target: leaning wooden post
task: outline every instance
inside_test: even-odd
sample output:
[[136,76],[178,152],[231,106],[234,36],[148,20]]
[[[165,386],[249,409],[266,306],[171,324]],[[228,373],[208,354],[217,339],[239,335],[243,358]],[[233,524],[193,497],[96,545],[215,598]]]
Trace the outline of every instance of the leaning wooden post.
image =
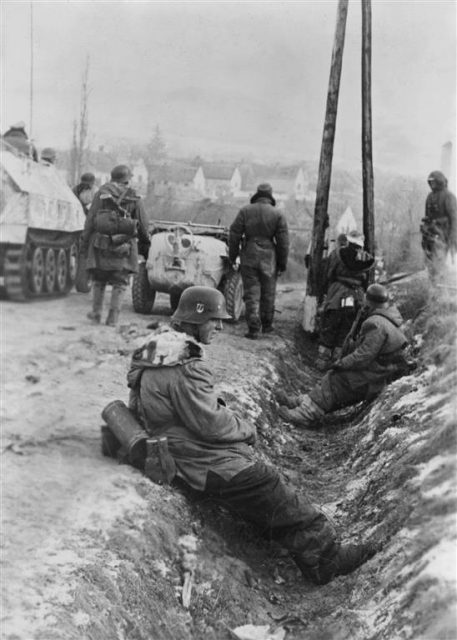
[[372,115],[371,92],[371,42],[372,38],[371,9],[371,0],[361,0],[362,8],[362,154],[363,176],[363,230],[365,238],[365,249],[374,255],[375,246],[374,227],[374,185],[372,151]]
[[328,226],[328,207],[337,111],[342,64],[348,6],[348,0],[339,0],[337,12],[337,19],[332,56],[327,98],[326,111],[322,141],[317,184],[310,258],[302,324],[304,331],[315,332],[315,326],[317,307],[321,293],[321,272],[324,243],[325,231]]

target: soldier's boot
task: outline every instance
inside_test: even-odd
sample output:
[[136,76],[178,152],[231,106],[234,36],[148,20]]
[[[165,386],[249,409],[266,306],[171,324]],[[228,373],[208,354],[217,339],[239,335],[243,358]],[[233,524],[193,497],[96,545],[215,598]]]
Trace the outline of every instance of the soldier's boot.
[[105,324],[108,326],[116,326],[118,321],[122,303],[123,296],[125,288],[123,286],[113,285],[112,290],[111,296],[110,307],[108,315]]
[[101,321],[101,317],[102,313],[105,290],[106,285],[102,282],[94,281],[92,289],[92,309],[87,315],[88,318],[94,322],[92,323],[99,324]]
[[297,407],[300,403],[301,395],[299,394],[286,393],[284,390],[281,389],[275,392],[275,398],[279,405],[283,405],[289,409],[293,409]]
[[332,350],[324,345],[320,345],[318,348],[318,356],[316,360],[316,368],[320,371],[326,371],[330,367],[332,356]]
[[343,350],[342,347],[336,347],[333,349],[332,356],[332,361],[334,362],[340,359],[341,359]]
[[289,408],[281,406],[278,410],[279,416],[285,421],[302,428],[307,428],[316,424],[325,414],[324,410],[307,395],[300,396],[300,404],[295,408]]
[[323,554],[316,565],[312,566],[303,561],[299,554],[293,554],[293,558],[300,569],[304,577],[308,579],[316,585],[325,585],[338,576],[350,574],[375,555],[378,550],[377,546],[370,542],[359,544],[355,544],[335,545],[332,550]]

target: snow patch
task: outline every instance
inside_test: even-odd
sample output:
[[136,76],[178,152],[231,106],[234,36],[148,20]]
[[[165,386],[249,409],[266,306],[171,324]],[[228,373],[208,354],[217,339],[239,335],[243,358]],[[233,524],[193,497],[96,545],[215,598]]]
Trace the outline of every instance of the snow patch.
[[450,463],[453,463],[453,459],[451,460],[450,456],[437,455],[430,460],[426,463],[417,465],[418,472],[419,471],[418,475],[411,480],[411,483],[416,486],[422,485],[426,479],[436,471],[446,466]]
[[[426,562],[426,566],[421,573],[419,579],[426,577],[432,577],[452,583],[456,582],[456,571],[457,549],[455,540],[442,540],[439,544],[431,549],[421,558]],[[453,526],[455,527],[455,521]]]

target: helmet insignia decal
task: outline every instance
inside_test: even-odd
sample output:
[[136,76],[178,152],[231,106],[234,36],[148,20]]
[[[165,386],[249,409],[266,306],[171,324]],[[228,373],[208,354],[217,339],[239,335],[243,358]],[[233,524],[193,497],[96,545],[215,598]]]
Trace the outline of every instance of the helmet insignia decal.
[[205,311],[205,307],[203,303],[197,303],[196,306],[196,312],[199,313],[203,313]]

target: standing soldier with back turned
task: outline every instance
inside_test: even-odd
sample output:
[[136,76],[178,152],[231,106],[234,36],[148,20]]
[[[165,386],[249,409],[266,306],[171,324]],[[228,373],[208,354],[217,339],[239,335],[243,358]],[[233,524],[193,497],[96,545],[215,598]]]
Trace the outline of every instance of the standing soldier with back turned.
[[87,216],[82,236],[81,253],[86,256],[86,267],[92,276],[93,284],[93,307],[87,316],[95,323],[100,323],[101,319],[105,289],[107,284],[112,285],[111,302],[106,322],[107,326],[116,326],[122,303],[123,294],[129,283],[130,274],[138,272],[138,252],[147,257],[149,243],[147,218],[140,198],[128,184],[132,174],[126,165],[118,165],[111,172],[111,180],[100,188],[95,196]]
[[246,318],[249,332],[244,337],[251,339],[257,339],[260,331],[267,333],[273,331],[273,323],[277,276],[286,270],[289,246],[288,226],[284,216],[275,208],[276,202],[273,196],[271,186],[266,183],[258,186],[257,191],[252,197],[249,204],[241,209],[230,228],[229,245],[229,259],[233,265],[240,254],[240,269],[244,290],[244,299],[246,306]]
[[455,195],[447,189],[448,181],[441,171],[432,171],[427,180],[431,190],[427,197],[425,207],[425,214],[420,228],[422,235],[422,246],[426,259],[428,268],[432,282],[442,272],[445,266],[447,255],[450,251],[453,257],[457,248],[457,208]]

